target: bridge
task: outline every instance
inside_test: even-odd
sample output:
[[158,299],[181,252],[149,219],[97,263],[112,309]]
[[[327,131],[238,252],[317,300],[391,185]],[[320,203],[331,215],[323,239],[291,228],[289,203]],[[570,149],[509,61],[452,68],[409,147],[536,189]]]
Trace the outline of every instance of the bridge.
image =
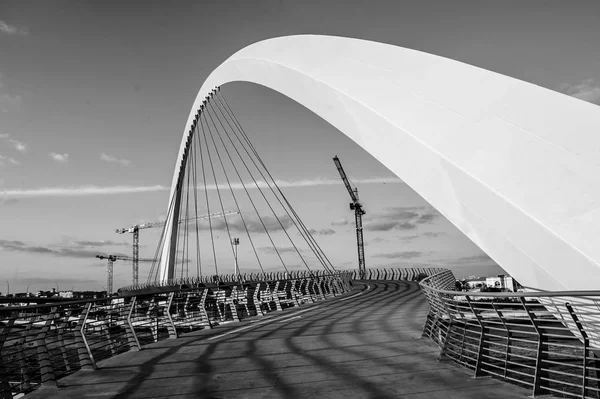
[[[74,398],[102,396],[120,398],[203,397],[279,397],[283,398],[324,397],[438,397],[443,398],[518,397],[554,394],[559,397],[598,398],[600,377],[593,336],[597,328],[599,292],[577,293],[578,302],[573,301],[575,293],[467,293],[454,291],[454,279],[450,271],[435,269],[368,269],[365,280],[356,280],[358,272],[320,273],[289,276],[263,275],[263,281],[246,281],[243,286],[233,282],[212,283],[202,279],[179,281],[177,285],[159,286],[113,298],[1,309],[1,398],[11,398],[23,393],[32,398]],[[559,310],[571,320],[557,318]]]
[[[577,119],[585,133],[600,125],[599,111],[578,101],[488,71],[406,49],[352,39],[311,36],[270,39],[237,52],[212,73],[201,88],[187,121],[175,169],[165,223],[146,282],[121,288],[115,297],[0,309],[0,398],[89,396],[138,397],[309,397],[318,394],[328,397],[462,397],[538,395],[589,398],[600,397],[599,291],[594,291],[600,254],[588,241],[600,219],[591,207],[600,194],[595,161],[596,135],[570,136],[559,117]],[[439,268],[368,270],[365,276],[335,267],[285,196],[219,88],[233,80],[251,81],[278,90],[323,116],[402,178],[528,289],[517,293],[476,293],[457,291],[452,271]],[[237,234],[245,235],[249,244],[239,253]],[[460,89],[470,94],[462,99],[449,95]],[[239,259],[252,272],[240,273]],[[523,114],[523,98],[533,101]],[[565,275],[564,265],[569,265],[572,274]],[[465,147],[477,155],[465,156]]]

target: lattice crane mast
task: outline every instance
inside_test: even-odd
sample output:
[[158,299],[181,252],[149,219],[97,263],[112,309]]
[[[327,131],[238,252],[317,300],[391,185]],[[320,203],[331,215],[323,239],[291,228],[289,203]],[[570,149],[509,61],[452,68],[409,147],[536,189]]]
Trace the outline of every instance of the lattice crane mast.
[[[132,264],[133,284],[134,286],[138,284],[139,276],[139,230],[150,228],[161,227],[165,225],[167,221],[156,221],[154,222],[144,223],[125,228],[116,229],[116,233],[120,234],[129,233],[133,233],[133,251]],[[215,217],[220,217],[233,214],[239,214],[239,211],[226,211],[222,213],[213,213],[192,218],[182,219],[178,222],[181,223],[189,221],[207,219]]]
[[350,209],[355,211],[356,234],[357,236],[358,258],[359,277],[364,280],[366,269],[364,251],[363,231],[362,222],[362,216],[366,214],[360,202],[359,203],[358,189],[352,187],[339,159],[336,154],[333,159],[334,162],[345,186],[352,200],[350,204]]
[[[113,290],[113,276],[114,262],[118,260],[132,260],[132,258],[127,256],[113,255],[106,255],[108,256],[100,255],[96,255],[96,258],[101,259],[107,259],[108,262],[107,267],[107,295],[111,295]],[[140,259],[143,261],[153,261],[150,259]]]

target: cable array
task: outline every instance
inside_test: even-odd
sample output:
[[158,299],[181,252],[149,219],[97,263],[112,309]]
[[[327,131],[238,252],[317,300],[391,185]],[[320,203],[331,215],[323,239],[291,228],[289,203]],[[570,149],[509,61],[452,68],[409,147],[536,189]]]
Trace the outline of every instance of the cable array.
[[[180,223],[174,224],[173,237],[177,238],[168,246],[164,245],[169,236],[167,229],[163,229],[149,277],[147,282],[158,281],[159,267],[158,263],[165,247],[169,248],[175,258],[173,277],[181,279],[196,276],[231,273],[235,266],[233,262],[240,260],[240,270],[253,271],[283,270],[287,273],[302,268],[312,273],[310,263],[329,272],[336,270],[280,188],[218,87],[217,87],[204,100],[192,124],[185,148],[176,190],[170,201],[168,220],[174,220],[175,213]],[[247,243],[237,256],[234,242],[236,234],[247,238]]]

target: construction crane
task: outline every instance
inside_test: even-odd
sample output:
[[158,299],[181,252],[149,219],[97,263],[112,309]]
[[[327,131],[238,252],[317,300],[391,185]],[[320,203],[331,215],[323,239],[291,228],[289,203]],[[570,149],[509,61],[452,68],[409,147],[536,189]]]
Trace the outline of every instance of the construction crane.
[[[108,259],[107,270],[107,295],[110,296],[113,290],[113,270],[114,262],[118,260],[132,260],[131,257],[116,255],[106,255],[108,256],[100,255],[96,255],[96,258],[101,259]],[[152,259],[140,259],[143,261],[152,261]]]
[[[129,233],[133,233],[133,252],[132,263],[133,285],[137,285],[139,276],[139,230],[150,228],[161,227],[165,225],[167,221],[156,221],[136,225],[126,228],[122,228],[116,229],[116,233],[120,234]],[[222,213],[214,213],[186,219],[181,219],[179,223],[196,220],[206,219],[241,213],[238,211],[226,211]]]
[[359,203],[358,189],[352,187],[344,171],[339,159],[336,154],[333,159],[344,184],[352,200],[350,204],[350,210],[354,210],[355,214],[356,231],[358,251],[358,261],[359,275],[360,279],[364,279],[366,270],[364,251],[363,231],[362,222],[362,216],[366,214],[360,202]]

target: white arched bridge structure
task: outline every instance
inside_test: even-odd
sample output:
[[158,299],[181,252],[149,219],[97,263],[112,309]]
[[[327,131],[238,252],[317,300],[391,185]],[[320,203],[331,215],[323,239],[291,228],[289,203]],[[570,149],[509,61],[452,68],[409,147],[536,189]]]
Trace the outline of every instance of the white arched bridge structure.
[[[124,287],[113,297],[35,305],[0,306],[0,399],[19,397],[59,398],[98,395],[121,398],[146,397],[269,397],[295,398],[329,396],[393,398],[406,394],[445,395],[448,391],[465,398],[508,397],[527,394],[585,398],[600,398],[600,292],[596,285],[600,252],[594,244],[600,228],[598,166],[600,111],[598,107],[534,85],[459,62],[405,48],[348,38],[307,35],[268,39],[238,51],[217,68],[202,85],[186,123],[171,188],[166,221],[146,284]],[[525,287],[527,292],[480,293],[460,291],[452,271],[438,268],[368,269],[364,276],[352,270],[337,270],[292,207],[219,89],[222,85],[237,81],[251,82],[276,90],[311,110],[352,139],[403,180]],[[491,376],[494,382],[478,379],[462,380],[457,365],[470,369],[474,377]],[[433,356],[454,361],[435,363]]]
[[[237,52],[215,69],[202,85],[186,123],[171,189],[172,197],[179,192],[189,147],[207,103],[211,102],[217,88],[229,82],[242,81],[255,83],[276,90],[306,107],[340,130],[404,181],[509,273],[524,285],[545,290],[576,290],[597,288],[595,276],[600,276],[600,247],[595,243],[600,234],[600,136],[600,109],[595,105],[515,79],[449,59],[405,48],[350,38],[306,35],[276,38],[256,43]],[[161,279],[173,278],[173,252],[164,250]],[[167,233],[176,232],[177,224],[171,223]]]

